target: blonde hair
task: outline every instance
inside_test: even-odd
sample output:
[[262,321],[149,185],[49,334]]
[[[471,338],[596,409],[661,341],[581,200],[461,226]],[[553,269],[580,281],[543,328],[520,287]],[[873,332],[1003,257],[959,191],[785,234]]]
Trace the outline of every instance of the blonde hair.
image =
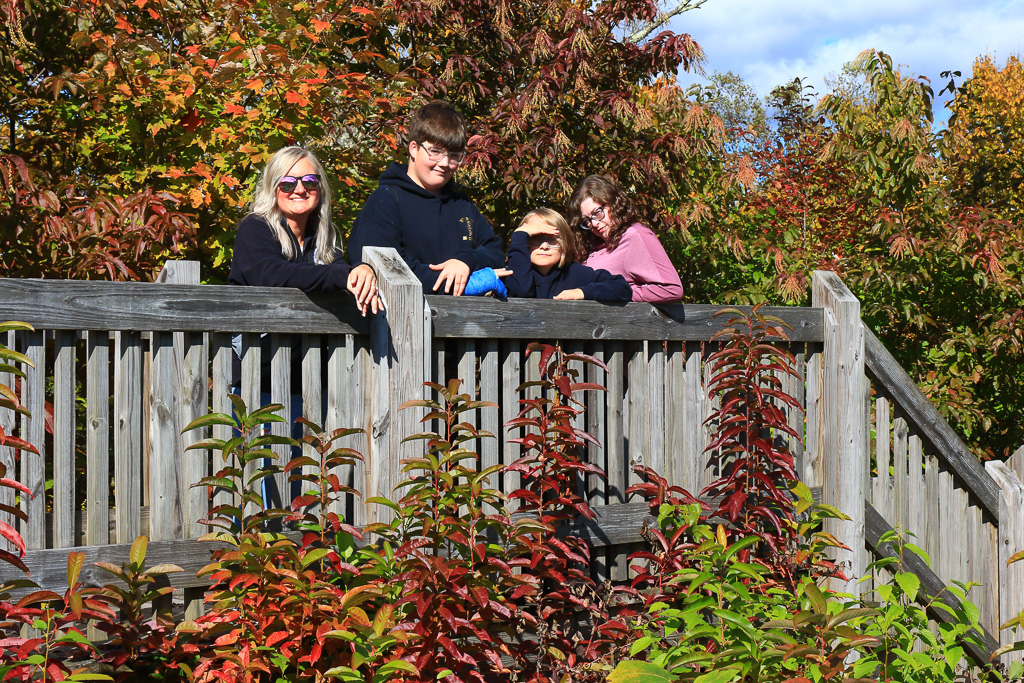
[[290,260],[296,257],[294,244],[288,233],[287,224],[277,205],[277,188],[280,181],[297,162],[303,159],[308,160],[320,178],[320,199],[318,205],[310,215],[307,224],[315,233],[315,253],[317,261],[324,264],[333,262],[341,248],[341,238],[331,219],[331,193],[324,168],[311,152],[299,146],[289,146],[281,149],[272,155],[257,182],[251,205],[251,213],[262,217],[267,221],[285,256]]
[[576,261],[578,251],[575,236],[564,216],[558,211],[548,208],[540,208],[527,213],[518,226],[521,227],[534,218],[547,225],[556,228],[558,232],[557,240],[561,249],[561,256],[558,267],[563,267],[568,264]]

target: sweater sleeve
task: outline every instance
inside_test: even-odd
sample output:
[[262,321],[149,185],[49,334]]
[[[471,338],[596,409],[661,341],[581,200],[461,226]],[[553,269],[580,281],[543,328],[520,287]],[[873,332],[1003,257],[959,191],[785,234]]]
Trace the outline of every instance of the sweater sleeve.
[[507,268],[513,272],[504,279],[509,297],[530,298],[536,298],[536,291],[532,268],[529,255],[528,243],[526,233],[521,231],[517,231],[512,234],[509,247]]
[[465,200],[470,203],[472,215],[471,219],[477,238],[473,247],[459,250],[453,257],[465,263],[474,271],[487,267],[494,268],[504,268],[505,257],[501,245],[501,240],[495,233],[490,223],[470,200]]
[[429,264],[416,259],[405,249],[402,236],[402,220],[400,214],[399,200],[393,191],[384,186],[379,186],[368,198],[358,216],[349,239],[348,250],[353,264],[364,263],[362,252],[366,246],[394,248],[421,282],[425,292],[429,292],[437,280],[438,274],[429,268]]
[[658,238],[651,229],[641,224],[636,224],[628,229],[612,255],[618,259],[631,284],[633,292],[632,298],[633,302],[670,303],[681,301],[683,296],[683,288],[680,278]]
[[306,292],[338,292],[346,289],[350,266],[342,259],[326,265],[304,262],[293,262],[286,259],[266,220],[259,216],[249,215],[243,219],[236,232],[229,282],[233,284],[252,286],[293,287]]
[[613,302],[629,302],[633,295],[630,285],[622,276],[612,274],[602,269],[594,269],[578,264],[572,264],[572,268],[579,275],[574,274],[576,279],[584,277],[590,281],[586,284],[579,286],[586,300]]

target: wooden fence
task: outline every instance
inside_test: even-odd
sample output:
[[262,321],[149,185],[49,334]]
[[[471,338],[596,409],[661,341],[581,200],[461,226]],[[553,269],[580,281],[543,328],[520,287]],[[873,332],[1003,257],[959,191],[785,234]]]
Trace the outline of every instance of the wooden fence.
[[[670,482],[697,492],[715,477],[708,460],[710,402],[706,393],[711,338],[722,326],[718,306],[625,304],[427,296],[395,252],[381,249],[366,252],[378,275],[387,313],[361,318],[349,297],[311,297],[296,290],[199,285],[198,266],[184,262],[169,264],[156,284],[0,279],[0,319],[30,322],[36,332],[11,334],[4,342],[30,356],[37,367],[20,385],[22,401],[37,419],[22,421],[22,432],[43,454],[22,456],[17,475],[36,495],[22,502],[30,516],[21,528],[34,581],[61,591],[68,547],[86,552],[85,581],[106,582],[91,561],[120,561],[136,534],[148,533],[152,562],[173,561],[187,570],[169,577],[195,615],[205,586],[193,573],[209,561],[209,546],[192,541],[206,530],[197,523],[221,494],[189,486],[213,468],[209,453],[184,450],[203,435],[180,432],[185,424],[208,411],[228,412],[234,335],[240,335],[240,394],[250,407],[271,400],[328,427],[362,427],[366,433],[347,438],[366,461],[341,473],[345,481],[369,496],[393,496],[402,458],[414,453],[418,442],[401,443],[402,437],[420,430],[418,410],[397,410],[401,402],[424,395],[423,383],[458,377],[478,398],[499,404],[474,416],[482,428],[503,436],[502,425],[517,412],[517,386],[539,372],[523,355],[529,341],[548,341],[601,358],[609,370],[581,366],[585,378],[609,389],[590,393],[581,425],[600,441],[587,455],[608,474],[584,482],[598,521],[578,527],[594,544],[598,572],[618,581],[629,577],[625,559],[647,516],[646,505],[627,499],[633,464],[644,464],[664,473]],[[807,412],[790,414],[791,425],[806,438],[790,444],[804,479],[820,496],[852,517],[827,529],[852,549],[839,556],[852,579],[836,586],[858,595],[872,586],[858,581],[871,559],[894,551],[878,539],[891,527],[911,533],[932,558],[931,569],[908,557],[926,592],[936,593],[952,580],[981,582],[971,597],[980,606],[989,652],[997,646],[998,625],[1024,608],[1024,563],[1006,567],[1005,558],[1024,547],[1022,462],[980,464],[860,319],[859,303],[834,273],[816,272],[812,308],[778,307],[766,311],[787,321],[800,377],[786,384]],[[481,443],[481,467],[518,459],[519,447],[502,438]],[[349,499],[343,512],[357,525],[373,520],[380,510]],[[301,372],[301,401],[291,401],[292,372]],[[508,473],[498,487],[507,492],[519,483]],[[52,434],[40,418],[52,406]],[[0,458],[10,464],[13,454],[0,448]],[[289,491],[282,477],[275,489]]]

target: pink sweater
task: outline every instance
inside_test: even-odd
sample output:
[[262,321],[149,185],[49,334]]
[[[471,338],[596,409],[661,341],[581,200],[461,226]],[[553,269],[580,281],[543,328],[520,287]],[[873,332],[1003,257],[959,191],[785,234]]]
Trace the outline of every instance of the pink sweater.
[[584,262],[587,267],[604,270],[624,277],[632,288],[632,301],[637,302],[660,303],[680,302],[683,296],[683,288],[679,277],[659,240],[652,230],[643,224],[637,223],[626,229],[616,249],[612,252],[603,247],[591,253]]

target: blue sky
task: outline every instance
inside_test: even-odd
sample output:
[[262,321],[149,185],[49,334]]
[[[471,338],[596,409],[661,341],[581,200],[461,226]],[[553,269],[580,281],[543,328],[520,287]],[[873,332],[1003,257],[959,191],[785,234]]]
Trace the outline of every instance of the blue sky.
[[[824,76],[835,73],[865,49],[874,48],[886,52],[909,73],[928,76],[936,93],[946,84],[939,77],[940,71],[959,70],[966,79],[977,56],[990,53],[1001,65],[1010,54],[1024,54],[1024,0],[860,0],[856,2],[845,0],[708,0],[703,6],[675,17],[670,25],[674,31],[689,33],[706,52],[705,71],[733,71],[764,96],[776,85],[802,76],[821,93],[825,92]],[[700,77],[683,74],[681,80],[699,81]]]

